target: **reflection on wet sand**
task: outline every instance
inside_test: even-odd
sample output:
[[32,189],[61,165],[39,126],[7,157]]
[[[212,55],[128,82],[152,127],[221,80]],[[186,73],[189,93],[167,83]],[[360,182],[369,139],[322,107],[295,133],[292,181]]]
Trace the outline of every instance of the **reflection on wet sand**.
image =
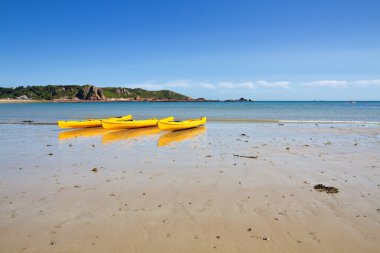
[[91,137],[111,132],[109,131],[111,130],[107,130],[101,127],[95,127],[93,128],[89,128],[77,129],[66,131],[59,132],[58,139],[58,140],[62,140],[80,137]]
[[158,141],[158,146],[165,146],[170,144],[174,142],[179,142],[183,141],[187,139],[190,139],[203,134],[206,132],[206,127],[202,126],[202,127],[172,132],[164,133],[166,134],[161,135]]
[[136,138],[148,135],[158,134],[161,130],[157,127],[145,127],[147,128],[143,128],[124,130],[115,131],[105,134],[102,138],[102,142],[103,144],[110,143],[117,141],[133,138]]

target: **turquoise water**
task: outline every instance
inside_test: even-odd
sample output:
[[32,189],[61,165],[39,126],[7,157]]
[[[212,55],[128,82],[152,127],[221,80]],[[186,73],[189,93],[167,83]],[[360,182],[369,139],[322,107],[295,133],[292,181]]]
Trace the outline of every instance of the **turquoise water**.
[[193,118],[203,116],[207,116],[210,121],[264,121],[268,120],[281,121],[293,121],[300,122],[304,121],[331,122],[339,121],[352,122],[380,122],[380,101],[374,102],[358,102],[354,104],[346,102],[112,102],[108,103],[102,102],[68,103],[42,103],[20,104],[0,104],[0,123],[18,123],[26,120],[30,120],[36,123],[54,123],[58,120],[62,120],[94,118],[100,118],[130,114],[132,114],[136,119],[154,117],[160,118],[168,116],[174,116],[180,119]]

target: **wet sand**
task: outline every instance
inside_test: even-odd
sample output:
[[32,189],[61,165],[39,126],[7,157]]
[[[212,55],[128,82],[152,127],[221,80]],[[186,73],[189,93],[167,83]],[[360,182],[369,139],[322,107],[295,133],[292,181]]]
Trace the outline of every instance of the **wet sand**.
[[[171,135],[153,130],[128,132],[78,132],[62,134],[55,126],[0,125],[1,162],[0,177],[0,252],[7,252],[376,252],[380,250],[380,127],[375,125],[285,124],[211,123],[203,130]],[[339,193],[326,193],[313,189],[316,184],[337,187]]]

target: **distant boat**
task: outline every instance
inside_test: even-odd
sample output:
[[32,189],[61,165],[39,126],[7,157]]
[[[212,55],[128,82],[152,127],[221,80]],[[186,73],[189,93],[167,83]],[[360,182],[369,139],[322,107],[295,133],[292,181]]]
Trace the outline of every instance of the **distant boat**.
[[357,104],[356,103],[355,101],[349,101],[349,103],[353,104]]

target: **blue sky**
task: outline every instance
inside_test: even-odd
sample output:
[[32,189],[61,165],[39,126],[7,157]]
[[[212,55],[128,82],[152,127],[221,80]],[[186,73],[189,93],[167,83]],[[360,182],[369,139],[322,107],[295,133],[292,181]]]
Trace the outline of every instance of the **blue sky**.
[[328,1],[296,0],[226,1],[220,0],[164,1],[80,1],[36,0],[32,1],[0,0],[0,86],[6,87],[10,86],[44,84],[84,84],[89,83],[99,86],[113,86],[140,87],[150,89],[170,89],[195,97],[222,99],[243,97],[261,100],[380,100],[380,0],[340,0]]

